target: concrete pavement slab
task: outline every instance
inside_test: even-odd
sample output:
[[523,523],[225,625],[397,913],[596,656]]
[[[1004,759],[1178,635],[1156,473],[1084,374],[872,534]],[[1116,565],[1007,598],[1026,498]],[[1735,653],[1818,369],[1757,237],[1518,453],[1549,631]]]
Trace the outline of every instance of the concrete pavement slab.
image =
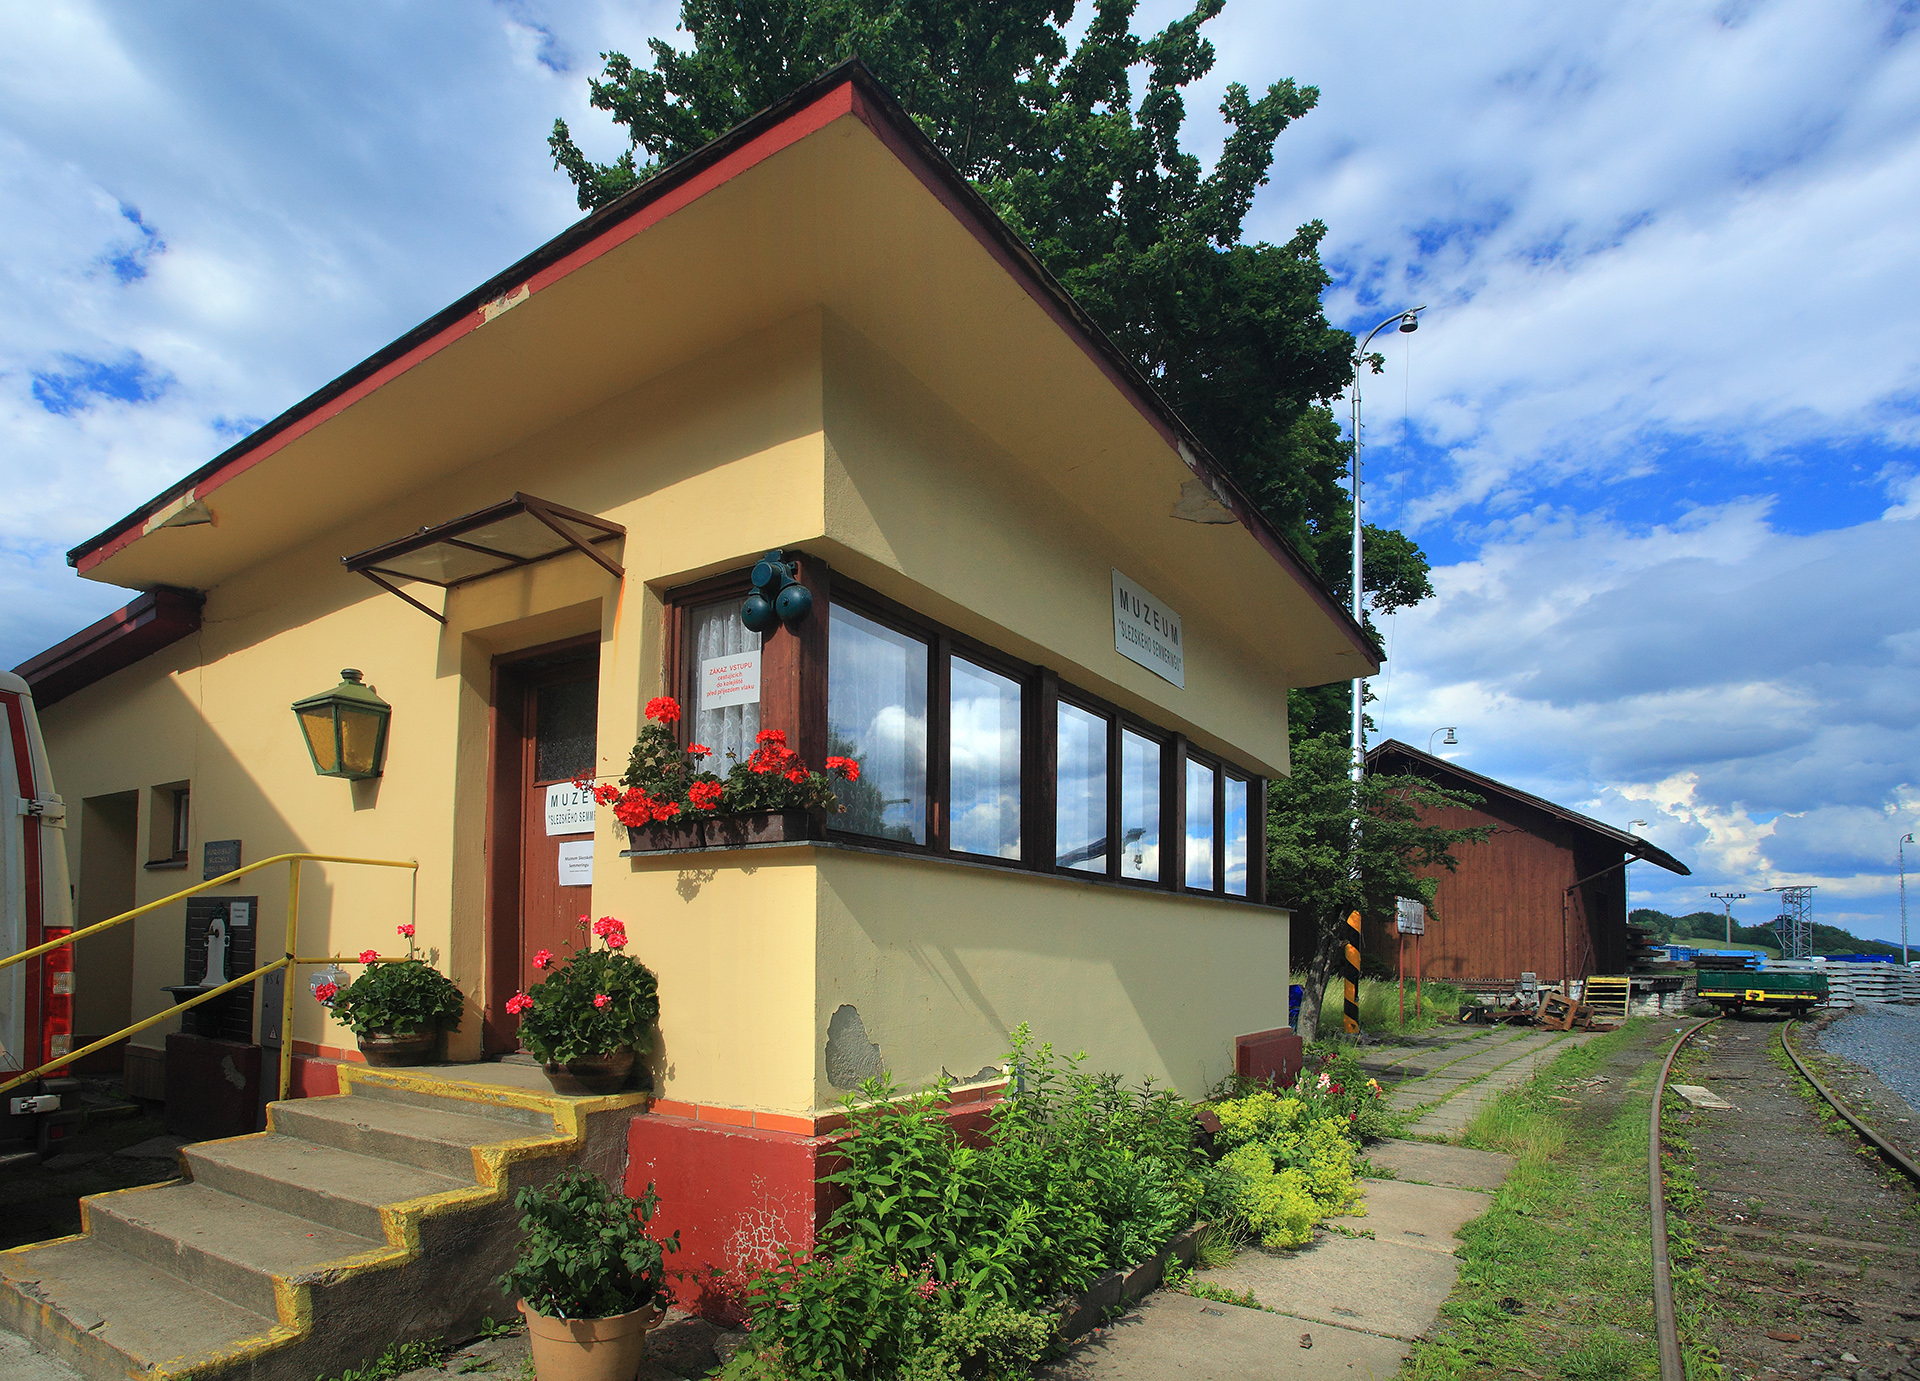
[[[1243,1251],[1230,1266],[1200,1274],[1200,1280],[1238,1294],[1250,1290],[1262,1305],[1314,1322],[1410,1340],[1427,1329],[1453,1286],[1459,1266],[1450,1254],[1404,1246],[1396,1242],[1329,1235],[1308,1246],[1289,1252]],[[1342,1225],[1363,1226],[1362,1221],[1348,1219]]]
[[[1069,1356],[1040,1374],[1047,1381],[1264,1381],[1384,1381],[1396,1374],[1408,1348],[1402,1341],[1160,1290],[1127,1315],[1079,1344]],[[1311,1348],[1299,1345],[1303,1334],[1311,1339]]]
[[1458,1244],[1457,1230],[1488,1210],[1490,1200],[1484,1192],[1397,1181],[1368,1180],[1365,1185],[1368,1214],[1364,1220],[1340,1220],[1341,1225],[1371,1229],[1377,1241],[1452,1256]]

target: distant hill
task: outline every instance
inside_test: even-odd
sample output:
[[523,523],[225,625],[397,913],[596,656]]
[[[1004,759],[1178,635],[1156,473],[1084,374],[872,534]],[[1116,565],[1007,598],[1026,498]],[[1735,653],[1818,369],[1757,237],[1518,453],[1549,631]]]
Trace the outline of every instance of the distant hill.
[[[1700,911],[1677,917],[1652,909],[1635,908],[1629,917],[1633,924],[1648,928],[1663,943],[1693,944],[1709,948],[1725,942],[1725,916],[1721,912]],[[1850,954],[1881,955],[1899,959],[1899,946],[1861,938],[1841,928],[1816,923],[1813,927],[1812,944],[1814,954]],[[1734,944],[1760,946],[1779,954],[1779,936],[1770,926],[1736,926],[1733,932]]]

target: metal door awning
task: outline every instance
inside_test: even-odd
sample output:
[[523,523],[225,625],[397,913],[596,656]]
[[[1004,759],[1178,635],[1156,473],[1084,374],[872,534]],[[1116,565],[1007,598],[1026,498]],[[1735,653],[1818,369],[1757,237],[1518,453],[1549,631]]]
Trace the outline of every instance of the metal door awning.
[[447,619],[391,582],[395,580],[418,581],[448,589],[579,550],[618,578],[624,578],[623,567],[598,547],[625,536],[624,526],[522,493],[515,493],[511,499],[434,526],[424,527],[413,535],[342,558],[342,564],[444,624]]

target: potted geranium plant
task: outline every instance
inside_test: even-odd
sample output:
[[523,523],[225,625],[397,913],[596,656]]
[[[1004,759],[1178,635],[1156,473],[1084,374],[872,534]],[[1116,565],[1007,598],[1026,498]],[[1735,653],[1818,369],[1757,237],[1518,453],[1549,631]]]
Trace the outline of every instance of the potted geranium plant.
[[622,952],[629,941],[623,923],[611,916],[592,922],[593,934],[605,944],[603,949],[573,949],[568,958],[558,962],[550,950],[542,949],[531,958],[534,966],[547,974],[529,993],[515,993],[505,1004],[508,1013],[520,1017],[519,1036],[524,1047],[542,1061],[546,1075],[556,1092],[567,1094],[608,1094],[625,1086],[638,1056],[650,1047],[650,1029],[659,1011],[656,976],[640,961]]
[[[329,981],[314,988],[314,996],[354,1032],[360,1050],[369,1065],[385,1067],[421,1064],[434,1053],[439,1031],[458,1030],[465,1002],[459,988],[422,959],[382,960],[374,950],[366,950],[358,957],[366,966],[360,976],[344,989]],[[410,938],[411,925],[400,928]]]
[[834,780],[858,781],[859,763],[845,756],[828,756],[824,772],[811,770],[778,729],[761,730],[747,759],[734,761],[724,776],[706,766],[714,751],[700,743],[681,748],[673,728],[682,716],[679,704],[672,697],[650,699],[642,728],[619,786],[604,784],[594,788],[595,800],[612,808],[617,821],[628,828],[630,847],[635,852],[821,837],[826,814],[842,811]]
[[519,1296],[519,1308],[526,1318],[536,1377],[541,1381],[632,1381],[643,1361],[647,1333],[662,1320],[663,1254],[678,1250],[678,1231],[661,1241],[645,1231],[659,1204],[652,1183],[639,1199],[618,1192],[583,1167],[571,1167],[543,1186],[524,1188],[515,1197],[523,1236],[517,1259],[498,1284],[506,1294]]

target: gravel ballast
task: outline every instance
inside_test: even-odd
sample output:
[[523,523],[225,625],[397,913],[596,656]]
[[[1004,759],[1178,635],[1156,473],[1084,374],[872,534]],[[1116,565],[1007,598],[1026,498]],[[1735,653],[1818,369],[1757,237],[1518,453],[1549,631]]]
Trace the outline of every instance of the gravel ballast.
[[1868,1069],[1915,1108],[1920,1106],[1920,1008],[1861,1002],[1820,1033],[1820,1045],[1826,1051]]

